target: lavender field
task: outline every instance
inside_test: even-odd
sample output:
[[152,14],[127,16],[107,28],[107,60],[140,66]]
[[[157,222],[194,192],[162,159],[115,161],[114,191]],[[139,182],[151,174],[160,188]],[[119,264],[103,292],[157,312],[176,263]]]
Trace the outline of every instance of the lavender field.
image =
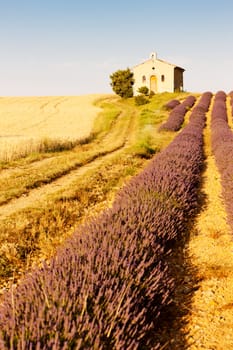
[[[172,131],[176,133],[172,141],[152,158],[141,172],[133,177],[117,193],[111,206],[96,217],[78,226],[75,231],[58,250],[55,256],[23,277],[19,283],[4,294],[0,307],[0,349],[103,349],[128,350],[159,349],[178,349],[166,344],[160,338],[160,326],[172,303],[177,289],[176,277],[169,261],[175,247],[183,240],[191,223],[198,214],[200,202],[199,197],[205,160],[203,133],[206,127],[206,120],[212,102],[211,117],[211,135],[212,149],[222,180],[223,192],[228,215],[229,224],[233,226],[233,213],[231,201],[233,188],[231,183],[233,170],[232,166],[233,134],[228,122],[225,92],[220,91],[214,95],[210,92],[205,92],[198,98],[190,95],[181,103],[172,102],[167,121],[158,126],[161,133]],[[183,121],[189,111],[186,123]]]

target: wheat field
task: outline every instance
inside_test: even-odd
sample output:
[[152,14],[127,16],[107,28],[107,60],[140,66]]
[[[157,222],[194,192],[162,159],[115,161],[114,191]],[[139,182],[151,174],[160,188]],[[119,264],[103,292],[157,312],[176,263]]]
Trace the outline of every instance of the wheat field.
[[0,98],[0,161],[7,161],[15,158],[22,157],[31,152],[38,151],[41,147],[43,140],[76,140],[87,137],[91,131],[94,119],[101,109],[95,105],[95,101],[102,95],[92,94],[93,95],[58,97],[54,96],[46,97],[4,97]]

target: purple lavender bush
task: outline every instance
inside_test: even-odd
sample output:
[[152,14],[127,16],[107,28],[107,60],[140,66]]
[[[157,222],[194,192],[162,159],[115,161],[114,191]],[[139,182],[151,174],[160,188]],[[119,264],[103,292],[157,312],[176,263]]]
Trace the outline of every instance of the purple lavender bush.
[[173,242],[180,239],[184,233],[187,220],[194,214],[197,206],[197,194],[203,160],[203,140],[202,133],[205,123],[205,114],[210,104],[211,94],[206,92],[202,97],[189,123],[167,148],[155,157],[146,169],[136,176],[118,193],[112,207],[97,218],[81,226],[58,252],[50,262],[26,275],[19,285],[6,294],[0,308],[0,349],[81,349],[115,350],[160,349],[159,340],[154,343],[156,331],[164,311],[171,301],[174,288],[174,280],[166,260]]
[[232,203],[233,189],[232,177],[233,179],[233,166],[232,162],[233,156],[233,134],[228,124],[228,120],[226,102],[226,94],[221,91],[216,93],[212,112],[211,121],[211,136],[212,150],[214,154],[219,171],[221,175],[222,191],[226,206],[228,217],[228,221],[232,228],[233,226],[233,207]]
[[180,101],[176,99],[173,99],[171,100],[165,104],[165,108],[168,110],[172,110],[173,109],[180,104]]
[[231,116],[233,116],[233,92],[232,90],[229,94],[230,100],[231,112]]
[[178,131],[181,127],[184,121],[185,114],[186,114],[189,109],[193,106],[196,100],[195,96],[190,95],[181,103],[174,108],[170,113],[168,118],[166,122],[161,125],[159,129],[160,131],[164,130],[171,131]]

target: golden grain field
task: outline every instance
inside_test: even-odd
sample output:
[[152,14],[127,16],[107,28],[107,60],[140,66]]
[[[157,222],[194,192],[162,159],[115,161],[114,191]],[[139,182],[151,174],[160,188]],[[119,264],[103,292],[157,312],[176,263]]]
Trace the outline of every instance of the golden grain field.
[[100,110],[94,103],[101,95],[93,94],[91,95],[59,97],[54,96],[48,97],[4,97],[0,98],[0,160],[6,161],[19,156],[24,156],[29,153],[36,151],[41,147],[41,143],[46,139],[67,140],[77,140],[88,136],[92,130],[93,121]]

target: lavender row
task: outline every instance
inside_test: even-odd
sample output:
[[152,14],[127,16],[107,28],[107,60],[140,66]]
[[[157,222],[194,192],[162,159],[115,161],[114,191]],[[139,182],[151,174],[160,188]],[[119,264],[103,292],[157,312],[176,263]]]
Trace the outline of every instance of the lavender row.
[[189,109],[193,106],[196,100],[195,96],[190,95],[181,103],[174,108],[170,113],[167,121],[160,126],[159,130],[161,130],[178,131],[181,127],[184,121],[184,120],[185,115]]
[[232,118],[233,116],[233,92],[232,90],[229,94],[230,99],[231,113]]
[[42,267],[27,275],[21,283],[6,296],[0,308],[0,349],[7,349],[127,349],[160,348],[159,342],[154,344],[149,336],[152,332],[154,340],[161,315],[171,300],[175,286],[166,258],[172,241],[180,239],[185,229],[185,223],[197,208],[197,192],[203,160],[203,142],[202,133],[205,123],[205,115],[211,99],[211,94],[205,93],[188,124],[166,149],[153,159],[145,170],[135,177],[119,192],[111,208],[107,210],[99,217],[80,227],[53,259]]
[[232,180],[233,176],[233,165],[232,161],[233,157],[233,134],[228,124],[227,110],[226,103],[226,95],[224,91],[220,91],[216,93],[212,112],[211,125],[211,134],[212,150],[215,157],[218,168],[221,175],[221,178],[223,190],[223,195],[226,205],[228,217],[229,224],[233,227],[233,206],[232,202],[233,192],[233,184]]
[[180,101],[176,99],[173,99],[171,100],[165,104],[165,108],[169,110],[172,110],[173,109],[180,104]]

